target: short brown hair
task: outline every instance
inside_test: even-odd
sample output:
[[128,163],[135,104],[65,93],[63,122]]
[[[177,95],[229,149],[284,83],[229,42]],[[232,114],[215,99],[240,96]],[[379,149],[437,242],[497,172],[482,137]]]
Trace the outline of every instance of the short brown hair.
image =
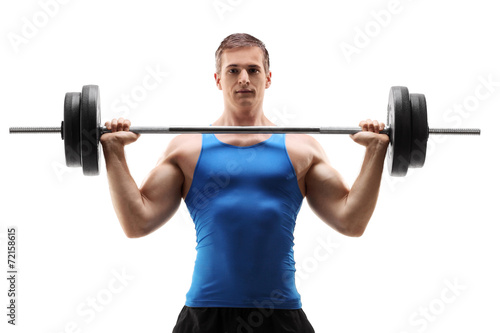
[[216,62],[216,71],[219,75],[221,71],[221,57],[224,50],[236,48],[241,47],[251,47],[253,46],[258,47],[262,50],[264,58],[264,64],[265,74],[269,73],[270,64],[269,55],[267,50],[263,42],[256,38],[248,34],[244,33],[236,33],[228,36],[222,41],[220,45],[215,54]]

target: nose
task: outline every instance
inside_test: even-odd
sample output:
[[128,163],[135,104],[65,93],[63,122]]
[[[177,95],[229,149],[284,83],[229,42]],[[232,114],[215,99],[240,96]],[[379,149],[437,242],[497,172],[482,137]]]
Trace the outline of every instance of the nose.
[[247,71],[244,69],[242,69],[239,76],[239,80],[238,81],[240,85],[247,85],[249,82],[249,77]]

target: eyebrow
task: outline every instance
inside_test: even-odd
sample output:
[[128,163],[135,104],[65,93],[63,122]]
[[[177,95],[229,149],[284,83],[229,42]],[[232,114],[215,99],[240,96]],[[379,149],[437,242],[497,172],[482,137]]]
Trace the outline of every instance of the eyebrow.
[[[254,65],[252,64],[247,66],[250,68],[256,68],[260,69],[261,67],[258,65]],[[235,64],[230,64],[226,66],[226,68],[233,67],[240,67],[239,65]]]

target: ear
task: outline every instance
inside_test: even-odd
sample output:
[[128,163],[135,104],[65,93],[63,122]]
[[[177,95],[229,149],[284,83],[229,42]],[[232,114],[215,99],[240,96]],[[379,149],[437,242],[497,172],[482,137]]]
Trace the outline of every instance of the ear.
[[221,89],[222,91],[222,87],[220,83],[221,78],[220,77],[217,73],[214,73],[214,77],[216,85],[220,91]]
[[273,73],[269,72],[266,77],[266,85],[265,87],[266,89],[270,87],[271,83],[271,78],[272,74]]

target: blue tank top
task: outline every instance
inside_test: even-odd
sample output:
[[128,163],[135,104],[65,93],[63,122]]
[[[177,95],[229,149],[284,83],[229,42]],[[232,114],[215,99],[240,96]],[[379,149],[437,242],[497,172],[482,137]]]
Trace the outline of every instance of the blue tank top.
[[255,145],[242,147],[230,145],[219,141],[214,134],[202,134],[202,147],[194,173],[192,184],[185,200],[196,229],[197,253],[191,286],[186,296],[186,307],[220,307],[298,309],[302,307],[300,296],[295,285],[295,265],[293,247],[295,221],[303,200],[293,166],[286,150],[284,134],[274,134],[268,139]]

